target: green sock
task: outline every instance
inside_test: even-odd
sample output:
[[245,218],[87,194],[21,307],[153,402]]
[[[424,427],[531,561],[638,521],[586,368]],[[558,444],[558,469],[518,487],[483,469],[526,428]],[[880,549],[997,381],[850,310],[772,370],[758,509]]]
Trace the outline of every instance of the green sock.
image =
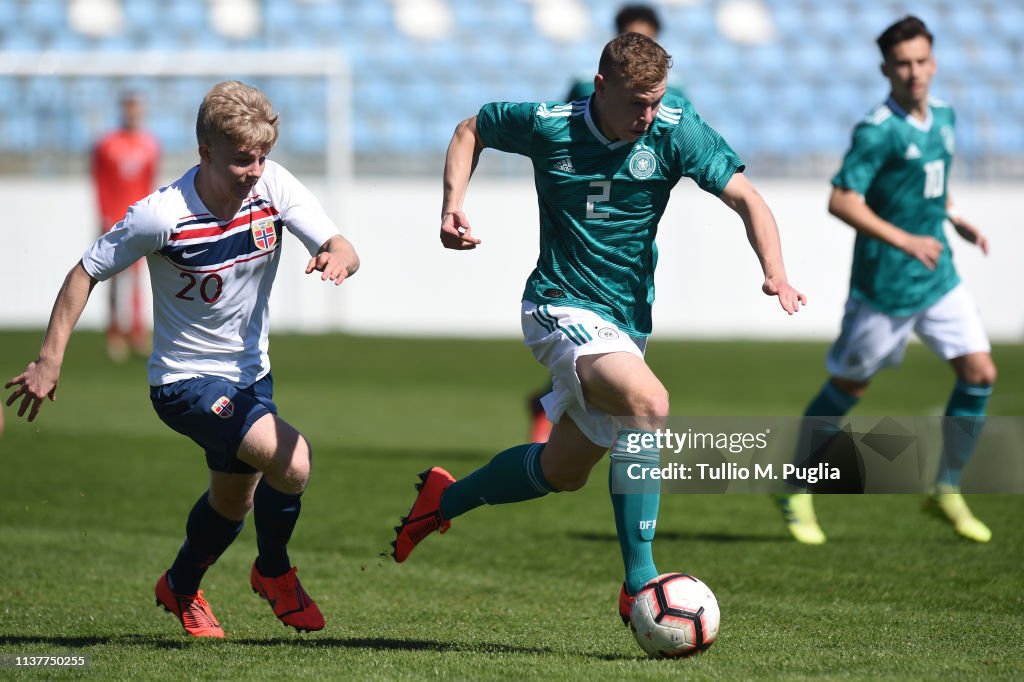
[[[859,402],[859,398],[845,392],[834,385],[831,380],[827,380],[805,410],[801,425],[794,461],[797,466],[814,466],[821,461],[833,436],[839,433],[839,426],[843,417]],[[806,491],[806,483],[795,478],[787,482],[790,484],[789,494]]]
[[938,485],[959,490],[962,470],[972,455],[979,439],[986,420],[985,414],[988,400],[992,392],[992,385],[972,384],[958,380],[948,402],[942,426],[943,438],[942,456],[937,481]]
[[[617,532],[624,565],[626,589],[628,593],[635,594],[649,581],[657,577],[658,572],[654,564],[652,548],[660,499],[660,482],[649,478],[635,480],[629,475],[659,467],[660,461],[660,450],[640,447],[638,437],[648,432],[630,429],[624,429],[619,432],[612,450],[609,472],[609,487]],[[615,493],[616,488],[632,491],[627,493]]]
[[554,490],[544,477],[540,463],[540,456],[545,444],[535,443],[516,446],[499,453],[487,464],[454,483],[445,490],[441,500],[440,509],[443,518],[450,520],[483,504],[503,504],[523,501],[543,496]]

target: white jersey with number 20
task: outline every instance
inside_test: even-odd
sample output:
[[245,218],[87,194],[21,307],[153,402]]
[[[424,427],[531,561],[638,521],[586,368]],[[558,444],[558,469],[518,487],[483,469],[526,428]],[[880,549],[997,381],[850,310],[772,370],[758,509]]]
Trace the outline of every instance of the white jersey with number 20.
[[96,280],[106,280],[146,256],[153,290],[154,327],[153,351],[148,364],[149,385],[163,385],[185,379],[211,375],[223,377],[246,387],[270,372],[268,345],[269,297],[280,259],[284,230],[297,235],[311,256],[338,231],[313,195],[284,168],[268,159],[263,174],[235,216],[226,222],[212,215],[199,198],[194,183],[198,167],[194,167],[176,181],[133,205],[121,222],[92,245],[82,258],[85,271]]

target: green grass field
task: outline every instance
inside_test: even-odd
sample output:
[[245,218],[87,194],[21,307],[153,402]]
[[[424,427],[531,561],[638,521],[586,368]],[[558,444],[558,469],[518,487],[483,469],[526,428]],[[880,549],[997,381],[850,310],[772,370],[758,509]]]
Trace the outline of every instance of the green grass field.
[[[203,587],[229,637],[223,641],[189,641],[173,618],[154,606],[152,588],[177,551],[188,510],[205,487],[205,465],[199,449],[161,424],[150,407],[142,360],[114,368],[106,363],[99,334],[74,337],[57,399],[30,425],[5,408],[7,427],[0,446],[0,655],[90,654],[89,671],[0,669],[0,678],[99,676],[104,679],[725,679],[1021,679],[1024,659],[1024,496],[973,496],[971,505],[995,532],[987,547],[960,541],[946,525],[921,514],[918,496],[818,497],[818,514],[831,540],[819,548],[794,544],[766,496],[664,495],[655,552],[660,569],[692,572],[716,591],[724,617],[719,641],[705,656],[679,661],[647,661],[615,614],[621,567],[602,468],[583,491],[506,507],[485,507],[457,520],[448,535],[431,538],[401,567],[384,558],[396,519],[409,508],[416,472],[436,463],[461,476],[526,436],[525,394],[543,383],[543,373],[517,341],[414,340],[278,336],[271,340],[280,413],[304,432],[315,447],[315,470],[291,552],[305,584],[328,618],[325,631],[303,636],[283,627],[246,584],[256,545],[251,521],[237,542],[209,572]],[[672,393],[673,415],[796,415],[823,381],[823,344],[655,342],[648,358]],[[858,414],[928,415],[942,406],[953,382],[949,369],[917,345],[901,370],[881,375]],[[991,414],[1024,414],[1024,346],[1002,346],[993,351],[1001,372]],[[39,333],[0,333],[0,378],[12,377],[36,354]]]

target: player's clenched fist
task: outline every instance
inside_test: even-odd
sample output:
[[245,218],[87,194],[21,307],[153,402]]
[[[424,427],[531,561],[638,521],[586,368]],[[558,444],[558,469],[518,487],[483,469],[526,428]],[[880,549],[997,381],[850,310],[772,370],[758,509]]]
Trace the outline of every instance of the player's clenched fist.
[[443,215],[440,236],[441,242],[445,248],[460,250],[474,249],[482,241],[472,236],[468,220],[462,211],[447,212]]

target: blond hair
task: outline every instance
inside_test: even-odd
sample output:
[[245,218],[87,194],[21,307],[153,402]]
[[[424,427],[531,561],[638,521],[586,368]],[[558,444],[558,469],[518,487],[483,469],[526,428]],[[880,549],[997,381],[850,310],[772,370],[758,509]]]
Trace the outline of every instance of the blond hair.
[[647,89],[656,86],[666,80],[668,72],[672,65],[672,58],[657,42],[639,33],[631,32],[621,35],[610,41],[602,52],[599,64],[599,72],[606,80],[613,78],[622,80],[628,88]]
[[210,144],[215,137],[225,139],[237,148],[258,149],[267,154],[277,141],[279,116],[273,112],[271,102],[261,90],[238,81],[224,81],[215,85],[205,96],[199,109],[196,125],[196,134],[199,144]]

